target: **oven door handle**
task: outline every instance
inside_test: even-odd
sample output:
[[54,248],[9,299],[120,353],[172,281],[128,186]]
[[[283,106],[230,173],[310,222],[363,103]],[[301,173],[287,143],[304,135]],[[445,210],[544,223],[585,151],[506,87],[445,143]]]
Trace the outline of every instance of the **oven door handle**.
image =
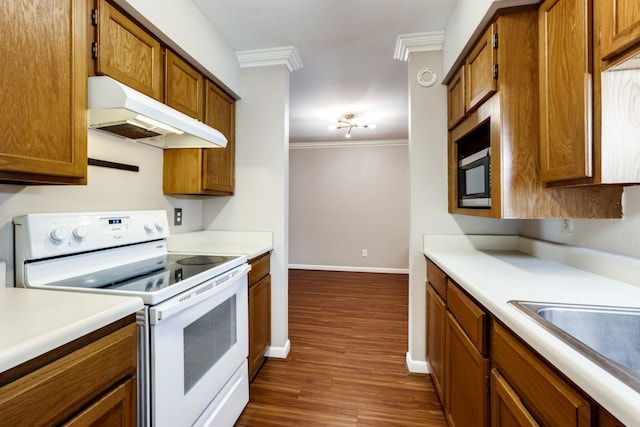
[[204,283],[174,297],[154,307],[149,307],[149,321],[151,325],[156,325],[161,321],[174,315],[189,307],[197,304],[213,296],[225,288],[233,284],[234,281],[246,275],[251,269],[250,264],[244,264],[216,278],[210,280]]

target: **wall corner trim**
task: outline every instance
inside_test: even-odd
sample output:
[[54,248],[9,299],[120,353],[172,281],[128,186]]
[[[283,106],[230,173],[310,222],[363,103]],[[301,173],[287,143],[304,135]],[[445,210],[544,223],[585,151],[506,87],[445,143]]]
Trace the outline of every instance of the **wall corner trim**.
[[442,50],[443,48],[445,31],[432,31],[428,32],[401,34],[397,36],[396,45],[394,53],[394,58],[403,61],[407,61],[409,57],[410,53]]
[[288,356],[290,349],[290,341],[291,340],[287,339],[284,346],[280,347],[270,346],[265,353],[266,358],[267,357],[284,359]]
[[241,68],[259,67],[263,66],[280,65],[286,65],[290,72],[300,70],[303,66],[295,46],[280,47],[263,49],[240,51],[236,52],[237,57]]
[[406,352],[406,365],[409,371],[413,373],[423,373],[428,374],[429,372],[428,365],[426,361],[419,361],[413,360],[410,352]]

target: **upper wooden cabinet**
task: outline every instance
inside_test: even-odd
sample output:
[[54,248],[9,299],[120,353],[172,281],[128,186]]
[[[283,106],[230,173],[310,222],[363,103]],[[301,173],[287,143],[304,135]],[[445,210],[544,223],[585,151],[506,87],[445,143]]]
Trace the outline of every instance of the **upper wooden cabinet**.
[[87,152],[87,82],[88,52],[90,47],[87,35],[89,28],[89,8],[84,0],[54,0],[25,2],[14,0],[7,0],[0,3],[0,31],[3,39],[0,45],[0,53],[4,59],[0,65],[0,77],[2,81],[2,101],[0,105],[0,129],[2,136],[0,147],[0,181],[30,183],[86,184]]
[[[640,182],[640,170],[637,166],[640,152],[637,136],[639,130],[635,105],[637,101],[637,92],[640,88],[640,71],[631,69],[612,72],[602,72],[602,66],[608,65],[601,62],[599,35],[605,47],[607,17],[599,15],[598,11],[615,9],[604,4],[601,9],[593,7],[601,3],[588,0],[546,0],[539,8],[540,91],[540,140],[542,179],[550,186],[572,186],[602,184],[628,184]],[[636,1],[628,3],[623,0],[617,3],[618,11],[632,14],[640,8]],[[619,22],[627,22],[632,29],[633,14]]]
[[593,75],[591,59],[592,45],[592,12],[589,0],[545,0],[539,8],[539,59],[540,115],[541,177],[544,182],[548,182],[590,177],[593,175],[592,165]]
[[466,112],[465,89],[465,67],[461,67],[460,69],[449,83],[447,86],[448,100],[448,128],[452,129],[465,118]]
[[497,25],[492,24],[477,43],[466,59],[464,68],[465,68],[466,83],[465,88],[466,109],[468,113],[474,110],[483,102],[490,97],[496,92],[497,88],[498,68],[496,52],[498,45]]
[[600,55],[603,60],[612,60],[618,55],[623,53],[628,49],[635,47],[640,50],[640,2],[637,0],[600,0],[601,34],[601,50]]
[[226,148],[205,149],[205,155],[206,172],[205,190],[229,195],[233,194],[235,185],[235,100],[212,82],[207,80],[205,98],[205,123],[220,131],[228,140]]
[[107,75],[142,93],[163,102],[164,89],[163,74],[163,50],[160,42],[144,29],[105,0],[97,0],[97,19],[94,18],[94,23],[97,27],[96,40],[93,48],[95,63],[95,73],[101,75]]
[[[496,63],[499,68],[496,93],[483,102],[462,121],[449,132],[449,176],[449,213],[498,218],[607,218],[620,217],[622,213],[621,198],[622,188],[618,186],[599,186],[567,189],[563,188],[547,188],[541,177],[538,71],[538,10],[530,8],[501,14],[491,27],[499,40],[496,52]],[[489,147],[491,174],[491,206],[487,208],[461,207],[458,195],[458,167],[459,155],[467,144],[475,144],[483,141]]]
[[234,174],[235,154],[235,100],[211,82],[207,80],[205,99],[205,123],[221,131],[228,140],[226,148],[194,149],[177,149],[165,150],[164,157],[163,190],[165,194],[216,195],[233,195],[235,180]]
[[200,72],[176,55],[172,50],[165,49],[165,100],[166,104],[200,121],[204,120],[204,78]]

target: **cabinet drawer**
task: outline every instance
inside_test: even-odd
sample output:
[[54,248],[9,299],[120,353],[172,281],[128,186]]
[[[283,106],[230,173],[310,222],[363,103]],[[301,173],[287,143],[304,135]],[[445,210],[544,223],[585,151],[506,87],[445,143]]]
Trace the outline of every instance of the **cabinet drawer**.
[[252,259],[248,261],[251,266],[251,270],[249,271],[248,278],[249,286],[255,283],[265,276],[270,273],[270,253],[267,253]]
[[445,273],[432,262],[427,258],[427,280],[433,287],[440,296],[446,301],[447,299],[446,291],[447,289],[447,277]]
[[448,279],[447,288],[447,304],[449,309],[456,318],[467,335],[481,353],[486,354],[487,350],[488,315],[473,301],[452,281]]
[[524,404],[535,418],[543,425],[550,426],[591,426],[591,404],[580,393],[562,379],[530,350],[502,326],[496,323],[492,331],[492,351],[494,367],[502,374],[517,393]]
[[87,404],[102,394],[121,379],[134,376],[136,372],[137,344],[137,335],[136,324],[131,324],[20,378],[0,388],[0,425],[51,425],[58,424],[77,412]]

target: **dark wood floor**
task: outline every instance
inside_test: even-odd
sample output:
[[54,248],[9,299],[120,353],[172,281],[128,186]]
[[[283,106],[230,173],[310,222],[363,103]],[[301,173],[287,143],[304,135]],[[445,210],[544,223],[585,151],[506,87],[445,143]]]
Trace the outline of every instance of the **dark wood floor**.
[[409,374],[405,363],[408,329],[408,279],[406,275],[292,270],[289,275],[289,334],[291,350],[287,360],[268,359],[250,387],[250,402],[237,422],[236,426],[447,426],[429,377],[423,374]]

